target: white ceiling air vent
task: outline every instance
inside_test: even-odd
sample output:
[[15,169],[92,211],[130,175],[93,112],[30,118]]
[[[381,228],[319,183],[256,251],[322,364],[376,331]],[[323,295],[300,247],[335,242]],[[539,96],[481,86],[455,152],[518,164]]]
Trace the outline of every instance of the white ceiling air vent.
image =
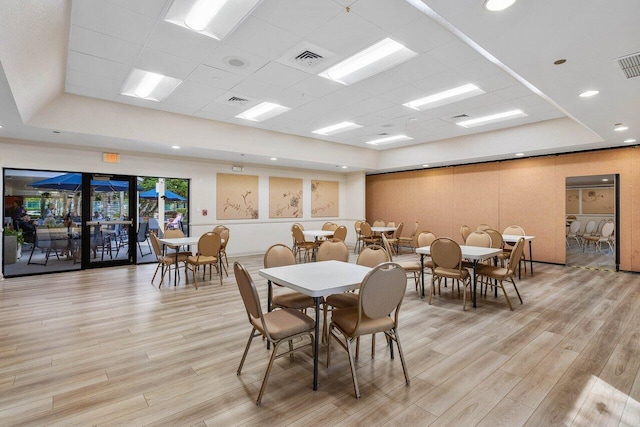
[[233,96],[227,100],[227,103],[234,105],[246,105],[248,102],[249,104],[249,100],[244,98]]
[[617,59],[618,63],[625,75],[627,79],[640,76],[640,53],[637,53],[630,55]]
[[319,62],[325,58],[323,56],[317,53],[313,52],[309,50],[305,50],[305,51],[295,56],[293,60],[309,67],[315,66]]

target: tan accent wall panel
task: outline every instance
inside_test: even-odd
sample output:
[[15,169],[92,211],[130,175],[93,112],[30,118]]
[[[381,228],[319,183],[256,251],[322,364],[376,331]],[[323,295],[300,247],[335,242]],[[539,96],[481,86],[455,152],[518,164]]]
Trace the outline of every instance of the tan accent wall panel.
[[258,207],[258,203],[259,177],[250,175],[239,175],[218,173],[216,178],[217,182],[217,219],[258,219],[259,212]]
[[301,218],[303,215],[303,180],[295,178],[269,177],[269,218]]
[[339,181],[333,181],[311,180],[311,217],[339,217]]
[[429,229],[439,236],[449,236],[460,242],[459,228],[464,223],[474,228],[480,223],[490,223],[500,231],[512,224],[521,225],[527,233],[536,236],[533,246],[534,258],[539,261],[565,263],[566,203],[566,177],[620,173],[620,236],[621,270],[640,271],[640,150],[630,148],[535,158],[437,169],[368,176],[366,188],[366,215],[369,220],[380,219],[410,223],[415,220],[420,221],[420,229]]

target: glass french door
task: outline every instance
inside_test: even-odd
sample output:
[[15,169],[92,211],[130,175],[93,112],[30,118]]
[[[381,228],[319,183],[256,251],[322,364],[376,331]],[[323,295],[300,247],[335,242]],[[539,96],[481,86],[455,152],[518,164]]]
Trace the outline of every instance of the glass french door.
[[132,176],[82,173],[82,225],[77,236],[73,235],[74,243],[81,246],[82,260],[82,268],[90,268],[132,264],[136,263],[136,250],[138,241],[137,200],[136,178]]

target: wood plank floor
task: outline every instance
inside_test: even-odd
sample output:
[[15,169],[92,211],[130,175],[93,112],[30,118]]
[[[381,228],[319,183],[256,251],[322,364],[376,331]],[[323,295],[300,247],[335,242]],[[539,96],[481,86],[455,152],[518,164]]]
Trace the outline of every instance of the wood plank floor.
[[[480,298],[478,308],[462,311],[461,299],[448,288],[431,305],[418,297],[410,280],[401,313],[400,331],[412,385],[405,386],[399,359],[391,360],[383,338],[377,339],[376,358],[370,359],[370,338],[365,338],[357,368],[362,397],[355,400],[346,353],[335,346],[330,370],[325,367],[325,352],[321,346],[320,389],[312,392],[312,361],[308,350],[297,354],[294,363],[285,358],[276,360],[261,408],[254,404],[269,355],[262,341],[255,340],[241,376],[235,375],[250,329],[233,277],[225,278],[223,287],[216,280],[204,282],[197,291],[182,280],[176,289],[167,282],[160,290],[149,283],[155,266],[147,265],[8,279],[0,283],[0,425],[158,425],[181,426],[250,425],[483,425],[521,425],[640,426],[640,275],[594,271],[550,265],[535,264],[535,277],[525,276],[517,283],[525,303],[521,306],[509,285],[515,311],[508,311],[503,296]],[[260,255],[238,259],[250,270],[266,304],[266,282],[257,275],[263,259]],[[399,259],[415,259],[409,253]]]

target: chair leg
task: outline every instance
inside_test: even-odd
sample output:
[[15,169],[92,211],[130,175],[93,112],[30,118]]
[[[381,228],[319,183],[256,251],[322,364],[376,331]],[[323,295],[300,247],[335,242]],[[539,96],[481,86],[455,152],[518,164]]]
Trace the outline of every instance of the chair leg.
[[503,285],[503,281],[501,280],[498,281],[501,288],[505,297],[507,304],[510,310],[513,311],[513,308],[510,302],[510,300]]
[[401,362],[403,369],[404,374],[406,383],[408,386],[410,383],[410,381],[406,364],[403,352],[401,345],[398,331],[394,328],[392,331],[394,339],[398,348],[398,352],[400,356]]
[[256,330],[254,327],[251,332],[247,343],[237,371],[237,375],[240,375],[247,355],[252,341],[255,336],[254,334]]
[[522,305],[523,303],[523,301],[515,283],[512,277],[510,279],[515,289],[519,299],[521,303]]
[[356,398],[359,399],[360,397],[359,389],[357,379],[355,367],[355,363],[354,356],[352,351],[351,342],[352,340],[346,337],[345,338],[345,342],[349,358],[350,365],[355,393]]
[[267,368],[256,403],[259,407],[261,404],[261,399],[264,393],[268,379],[272,366],[274,360],[279,346],[282,341],[278,341],[274,343],[274,347],[271,354]]

